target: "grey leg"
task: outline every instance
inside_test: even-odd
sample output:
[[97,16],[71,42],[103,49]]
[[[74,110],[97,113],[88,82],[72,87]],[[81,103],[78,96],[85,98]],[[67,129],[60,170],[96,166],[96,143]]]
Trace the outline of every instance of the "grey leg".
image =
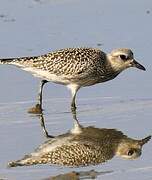
[[75,94],[72,95],[71,108],[72,110],[76,110],[76,105],[75,101],[76,97],[76,91]]
[[43,110],[42,107],[42,97],[44,84],[45,84],[49,81],[45,80],[42,80],[40,84],[40,86],[38,96],[38,103],[35,105],[36,106],[31,108],[27,111],[30,113],[37,114],[41,114]]
[[76,85],[69,85],[68,87],[70,88],[72,96],[71,106],[71,110],[74,111],[76,110],[76,105],[75,101],[77,92],[78,91],[80,87]]
[[46,129],[44,118],[43,114],[44,113],[40,114],[39,118],[40,117],[41,126],[43,130],[44,134],[47,138],[54,138],[54,136],[48,134],[47,130]]
[[49,81],[43,80],[42,80],[40,84],[40,87],[38,95],[38,103],[42,109],[42,96],[44,84],[45,84]]
[[72,129],[71,130],[72,133],[77,134],[81,133],[83,128],[80,124],[77,118],[77,114],[76,109],[74,110],[72,110],[73,119],[74,121],[74,125]]

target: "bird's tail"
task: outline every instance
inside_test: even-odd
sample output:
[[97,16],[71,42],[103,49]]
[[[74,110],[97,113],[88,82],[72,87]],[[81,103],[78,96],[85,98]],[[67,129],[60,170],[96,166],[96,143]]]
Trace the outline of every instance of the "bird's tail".
[[37,156],[27,155],[25,155],[23,159],[18,160],[14,161],[10,161],[8,164],[8,167],[12,167],[23,166],[29,166],[39,164],[46,164],[47,163],[47,159],[42,158]]
[[24,58],[12,58],[4,59],[0,59],[0,64],[3,64],[14,65],[18,67],[22,67],[27,66],[30,64],[31,66],[31,60],[30,62],[31,59],[27,57],[22,57]]
[[8,164],[8,167],[10,167],[23,166],[30,165],[30,161],[31,157],[30,155],[25,155],[27,156],[23,156],[25,157],[19,160],[14,161],[10,161]]
[[12,62],[16,59],[14,58],[11,58],[7,59],[0,59],[0,64],[11,64],[11,62]]

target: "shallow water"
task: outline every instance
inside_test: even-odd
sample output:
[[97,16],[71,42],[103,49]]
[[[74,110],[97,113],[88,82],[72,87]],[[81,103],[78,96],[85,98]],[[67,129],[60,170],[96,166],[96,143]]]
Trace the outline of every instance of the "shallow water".
[[[25,56],[42,54],[52,50],[68,47],[81,46],[98,47],[108,52],[117,47],[129,47],[133,49],[136,58],[147,68],[146,73],[136,69],[129,69],[118,76],[115,80],[102,84],[80,90],[77,97],[78,111],[78,119],[84,126],[93,125],[97,127],[114,128],[119,129],[132,138],[142,138],[152,133],[152,123],[151,119],[152,115],[152,84],[151,80],[152,74],[151,67],[151,47],[152,41],[151,36],[152,26],[151,22],[152,16],[152,2],[147,0],[145,1],[123,1],[117,0],[113,2],[109,0],[104,1],[96,0],[93,1],[45,0],[36,1],[32,0],[16,0],[12,1],[6,0],[1,0],[0,7],[0,58]],[[39,80],[27,73],[14,67],[4,65],[0,67],[0,79],[1,85],[0,92],[0,139],[1,143],[0,152],[0,179],[28,179],[28,180],[49,178],[74,171],[79,172],[87,172],[91,170],[97,171],[96,179],[136,179],[147,180],[152,178],[152,142],[147,143],[144,147],[142,156],[139,159],[132,161],[115,158],[102,165],[94,166],[90,166],[86,168],[68,168],[57,166],[41,165],[8,169],[6,164],[11,160],[18,159],[24,155],[31,152],[39,145],[45,141],[38,117],[27,113],[27,109],[35,104]],[[64,86],[49,83],[44,87],[44,113],[47,128],[50,134],[57,135],[67,131],[73,126],[72,116],[70,112],[70,94]],[[60,175],[59,179],[64,179]],[[90,179],[87,175],[85,179]]]

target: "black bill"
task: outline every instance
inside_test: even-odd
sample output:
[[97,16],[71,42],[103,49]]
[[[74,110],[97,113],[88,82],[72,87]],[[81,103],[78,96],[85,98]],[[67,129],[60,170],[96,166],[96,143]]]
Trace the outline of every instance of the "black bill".
[[134,59],[132,63],[133,67],[136,67],[137,68],[145,71],[147,69],[135,60]]
[[151,139],[151,135],[139,141],[140,146],[141,145],[144,145],[146,143]]

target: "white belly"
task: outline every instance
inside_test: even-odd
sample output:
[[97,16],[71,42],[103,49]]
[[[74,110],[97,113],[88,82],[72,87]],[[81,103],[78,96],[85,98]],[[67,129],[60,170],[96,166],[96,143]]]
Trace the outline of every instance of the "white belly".
[[33,76],[43,79],[48,80],[46,81],[51,81],[57,83],[66,85],[71,83],[70,80],[67,79],[64,75],[62,76],[63,75],[58,76],[54,74],[49,73],[51,72],[40,70],[41,69],[37,69],[29,67],[22,67],[22,69],[29,72],[33,74]]

